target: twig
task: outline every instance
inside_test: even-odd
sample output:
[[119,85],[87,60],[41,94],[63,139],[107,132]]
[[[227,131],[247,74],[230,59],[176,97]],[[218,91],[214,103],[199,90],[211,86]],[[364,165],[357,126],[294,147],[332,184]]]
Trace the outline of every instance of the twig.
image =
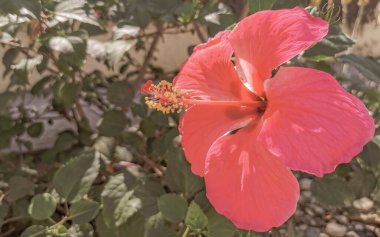
[[144,156],[141,156],[145,163],[149,165],[155,172],[158,176],[163,176],[163,175],[165,172],[165,168],[160,165],[156,164],[154,161],[150,160],[147,156],[143,155]]
[[139,84],[144,78],[146,71],[153,56],[155,50],[158,44],[160,36],[162,35],[162,32],[163,26],[161,22],[158,22],[157,25],[157,31],[155,36],[154,37],[150,47],[145,57],[144,61],[140,70],[137,78],[135,84],[135,86],[138,86]]
[[199,26],[198,23],[194,22],[193,23],[194,29],[198,37],[201,41],[203,43],[204,43],[208,40],[206,38],[201,31]]

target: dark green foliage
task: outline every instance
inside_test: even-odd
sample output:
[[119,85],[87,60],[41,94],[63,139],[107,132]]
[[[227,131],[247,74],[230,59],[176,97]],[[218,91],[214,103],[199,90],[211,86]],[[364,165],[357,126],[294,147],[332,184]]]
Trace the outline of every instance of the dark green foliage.
[[[173,80],[179,68],[168,72],[156,65],[158,54],[156,41],[160,44],[167,34],[195,34],[202,41],[226,28],[233,29],[239,16],[222,1],[210,0],[0,0],[0,45],[4,47],[2,62],[5,69],[1,76],[10,83],[0,89],[0,210],[1,236],[11,229],[9,236],[34,237],[54,236],[79,237],[172,237],[180,236],[215,237],[259,236],[236,228],[227,218],[218,214],[207,199],[203,178],[193,174],[181,148],[178,127],[181,115],[175,114],[166,115],[148,109],[140,92],[140,86],[147,80]],[[379,84],[380,66],[378,59],[344,53],[354,42],[344,34],[338,25],[331,25],[329,34],[321,41],[290,62],[290,65],[318,68],[336,76],[348,89],[360,97],[378,121],[380,104]],[[311,190],[316,199],[325,205],[342,208],[349,206],[354,199],[379,195],[380,138],[376,137],[363,151],[354,162],[339,167],[335,173],[314,181]],[[264,10],[307,6],[307,0],[248,0],[246,9],[249,14]],[[343,64],[357,70],[356,76],[341,73]],[[288,236],[297,236],[292,221],[282,228],[288,230]],[[271,236],[279,236],[278,232],[272,231]],[[26,40],[19,40],[20,35],[25,35]],[[188,50],[173,48],[174,52]]]

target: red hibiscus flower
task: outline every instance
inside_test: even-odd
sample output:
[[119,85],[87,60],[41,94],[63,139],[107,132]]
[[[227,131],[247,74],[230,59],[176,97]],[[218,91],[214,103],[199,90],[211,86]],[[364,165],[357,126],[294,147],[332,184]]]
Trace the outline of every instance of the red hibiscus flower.
[[[154,87],[150,82],[143,87],[142,91],[152,94],[154,98],[148,100],[148,105],[166,112],[173,111],[183,105],[186,109],[180,123],[181,142],[187,159],[191,163],[193,173],[204,176],[208,198],[217,211],[230,219],[237,227],[248,230],[265,231],[283,224],[295,211],[299,194],[298,182],[290,170],[298,170],[318,176],[334,171],[338,164],[349,162],[374,135],[374,122],[362,102],[344,90],[331,75],[321,71],[298,67],[281,67],[272,77],[272,71],[323,38],[328,33],[328,23],[307,13],[303,8],[272,11],[262,11],[244,19],[231,31],[225,31],[196,48],[175,79],[173,87],[166,82]],[[231,59],[234,54],[236,67]]]

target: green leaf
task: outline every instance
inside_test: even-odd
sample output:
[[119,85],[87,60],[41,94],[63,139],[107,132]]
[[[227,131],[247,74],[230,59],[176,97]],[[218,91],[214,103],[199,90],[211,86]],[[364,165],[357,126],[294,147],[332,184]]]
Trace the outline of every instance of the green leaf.
[[177,223],[181,221],[185,218],[187,211],[188,207],[187,206],[187,201],[182,197],[175,194],[165,194],[158,199],[158,207],[161,212],[165,218],[169,221],[173,223]]
[[345,203],[351,201],[353,198],[353,194],[351,190],[346,182],[339,178],[334,178],[324,177],[326,178],[313,180],[311,187],[312,194],[316,197],[318,201],[325,205],[336,207],[344,207]]
[[350,54],[352,55],[344,55],[338,58],[339,61],[349,64],[356,68],[365,78],[378,84],[380,84],[380,63],[374,59],[370,57],[368,57],[356,55]]
[[49,47],[53,50],[64,53],[72,53],[74,52],[74,48],[72,44],[67,38],[59,36],[55,36],[55,37],[50,38],[49,43]]
[[29,227],[21,234],[21,236],[19,237],[44,237],[48,236],[46,234],[47,227],[40,225],[34,225]]
[[85,23],[101,27],[97,21],[93,18],[89,16],[88,16],[83,8],[85,5],[87,1],[83,0],[64,0],[59,3],[56,7],[54,13],[57,16],[61,18],[66,18],[67,20],[72,19]]
[[101,195],[103,207],[103,213],[106,223],[110,228],[114,227],[118,227],[122,225],[128,221],[141,207],[141,201],[133,196],[133,190],[129,190],[128,189],[128,185],[130,189],[132,185],[130,180],[132,177],[127,173],[122,173],[111,177],[109,181],[105,186],[103,191]]
[[149,218],[146,223],[146,233],[145,237],[175,237],[176,235],[176,233],[167,226],[166,225],[161,213],[159,213],[150,217]]
[[211,237],[229,237],[233,236],[233,235],[236,230],[235,226],[225,217],[219,214],[213,209],[212,209],[207,213],[208,223],[208,236]]
[[326,59],[326,57],[332,57],[336,54],[346,50],[354,44],[354,41],[345,34],[339,25],[335,24],[336,25],[330,25],[328,35],[315,45],[306,51],[303,56],[306,57],[316,59],[320,58],[322,59]]
[[194,175],[191,171],[190,166],[186,160],[181,149],[180,148],[176,148],[168,152],[168,164],[166,172],[164,177],[164,181],[166,182],[170,189],[176,192],[184,193],[187,195],[192,194],[197,192],[203,188],[203,180],[198,176]]
[[99,134],[106,137],[110,137],[119,135],[125,128],[128,122],[128,121],[125,115],[122,111],[116,110],[109,110],[103,114],[103,117],[101,122],[99,126],[98,125]]
[[88,42],[88,44],[87,53],[94,58],[100,60],[100,61],[104,61],[112,67],[119,63],[127,51],[131,49],[136,43],[138,41],[134,40],[118,40],[106,42],[103,42],[92,39],[91,38]]
[[137,186],[135,189],[134,195],[141,200],[142,206],[140,210],[140,213],[147,217],[151,216],[159,212],[157,200],[159,196],[164,195],[165,191],[163,187],[159,182],[151,181],[147,181],[142,184]]
[[128,237],[126,236],[135,237],[145,237],[145,220],[142,216],[137,213],[134,216],[129,219],[127,223],[117,227],[110,228],[105,222],[106,218],[102,214],[97,216],[96,222],[97,232],[99,236],[100,237]]
[[47,193],[42,193],[44,194],[39,194],[33,197],[29,206],[28,211],[29,215],[34,219],[39,220],[44,220],[50,217],[55,212],[57,203],[55,199],[51,194]]
[[185,224],[192,230],[197,231],[199,231],[206,228],[208,224],[208,219],[204,212],[203,211],[199,206],[200,205],[196,204],[193,200],[190,205],[187,212],[185,220]]
[[68,231],[68,236],[71,237],[92,237],[96,234],[94,234],[94,230],[91,224],[87,223],[85,224],[79,225],[75,224],[70,227]]
[[90,189],[93,182],[96,178],[99,172],[99,158],[95,156],[93,152],[84,152],[84,153],[72,159],[65,165],[58,170],[55,175],[53,179],[53,186],[57,192],[69,202],[74,202],[80,200],[83,195],[87,194]]
[[248,0],[249,12],[251,14],[255,13],[259,11],[268,10],[272,9],[273,5],[275,4],[276,0]]
[[113,104],[122,108],[126,108],[132,104],[132,102],[134,94],[133,88],[128,82],[124,81],[121,81],[113,83],[109,86],[107,93],[108,100]]
[[42,135],[43,131],[43,123],[39,122],[35,122],[37,123],[32,123],[32,124],[28,126],[27,131],[28,135],[32,137],[40,137],[38,136]]
[[34,183],[30,181],[31,180],[20,176],[13,176],[9,181],[9,186],[10,188],[6,197],[8,201],[12,202],[24,197],[28,195],[33,195],[34,193]]
[[377,183],[377,181],[376,177],[372,171],[361,169],[357,169],[353,174],[353,175],[350,180],[349,185],[349,186],[356,198],[367,197],[369,197],[376,187]]
[[374,142],[369,142],[364,148],[360,156],[368,167],[369,168],[376,169],[379,167],[380,163],[380,147]]
[[91,200],[81,200],[79,201],[74,203],[70,206],[69,213],[70,213],[69,218],[71,220],[75,223],[81,225],[79,224],[84,224],[89,222],[95,218],[100,208],[100,204]]
[[64,109],[70,109],[76,101],[77,100],[80,88],[77,84],[71,83],[61,80],[60,81],[56,81],[56,82],[53,86],[53,96],[54,100],[53,102],[56,106],[61,107]]

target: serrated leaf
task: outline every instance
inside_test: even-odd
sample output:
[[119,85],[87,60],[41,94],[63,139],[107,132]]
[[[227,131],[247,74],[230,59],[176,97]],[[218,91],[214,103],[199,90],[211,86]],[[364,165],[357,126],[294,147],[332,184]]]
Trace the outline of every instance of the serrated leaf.
[[208,236],[211,237],[229,237],[233,236],[233,235],[236,230],[235,226],[225,217],[219,214],[213,209],[212,209],[207,213],[208,223]]
[[75,223],[81,225],[79,224],[84,224],[89,222],[95,218],[100,208],[100,204],[91,200],[81,200],[79,201],[74,203],[70,206],[69,213],[70,213],[69,218],[71,220]]
[[57,203],[55,199],[51,194],[47,193],[42,193],[44,194],[39,194],[33,197],[29,206],[28,211],[29,215],[34,219],[39,220],[43,220],[48,218],[55,212]]
[[46,233],[47,227],[40,225],[35,225],[28,227],[21,235],[20,237],[46,237]]
[[145,237],[175,237],[176,235],[176,233],[167,226],[166,225],[161,213],[159,213],[150,217],[149,218],[146,223],[146,233]]
[[[114,227],[118,227],[127,222],[130,217],[138,211],[141,206],[137,200],[133,197],[133,193],[132,188],[134,181],[132,176],[126,172],[111,177],[107,184],[105,186],[103,190],[101,195],[103,207],[103,213],[106,223],[110,228]],[[123,213],[124,210],[127,213]],[[127,205],[129,206],[122,206]],[[128,202],[131,201],[131,203]]]
[[204,212],[203,211],[199,206],[200,205],[196,204],[193,200],[190,205],[187,212],[185,220],[185,224],[192,230],[197,231],[199,231],[205,228],[208,224],[208,219]]
[[161,196],[158,200],[158,207],[163,216],[169,221],[173,223],[177,223],[183,220],[185,217],[188,209],[187,202],[184,198],[175,194],[166,194]]
[[25,178],[21,176],[13,176],[9,181],[9,186],[10,188],[6,196],[7,200],[12,202],[24,197],[28,195],[33,195],[34,193],[34,183],[30,181],[30,179]]
[[312,194],[316,197],[318,201],[325,205],[336,207],[344,207],[345,203],[351,201],[353,198],[353,194],[351,190],[346,182],[339,178],[333,178],[325,177],[327,178],[313,180],[311,187]]
[[107,93],[107,97],[109,101],[113,104],[122,108],[126,108],[132,104],[134,93],[133,88],[128,82],[124,81],[119,81],[121,82],[116,82],[111,84],[108,89]]
[[141,200],[133,197],[133,191],[129,191],[121,198],[115,210],[114,215],[116,221],[115,224],[117,227],[127,222],[129,218],[133,216],[141,207]]
[[124,130],[126,126],[128,121],[125,115],[122,111],[116,110],[109,110],[103,114],[103,117],[101,122],[99,126],[98,125],[99,134],[106,137],[110,137],[119,135]]
[[93,182],[96,178],[99,172],[99,158],[95,156],[93,152],[86,152],[76,157],[75,157],[57,171],[53,179],[53,186],[57,192],[69,202],[74,202],[80,200],[83,195],[87,194],[90,189]]
[[272,9],[273,5],[275,4],[276,0],[248,0],[249,12],[251,14],[255,13],[259,11],[268,10]]

